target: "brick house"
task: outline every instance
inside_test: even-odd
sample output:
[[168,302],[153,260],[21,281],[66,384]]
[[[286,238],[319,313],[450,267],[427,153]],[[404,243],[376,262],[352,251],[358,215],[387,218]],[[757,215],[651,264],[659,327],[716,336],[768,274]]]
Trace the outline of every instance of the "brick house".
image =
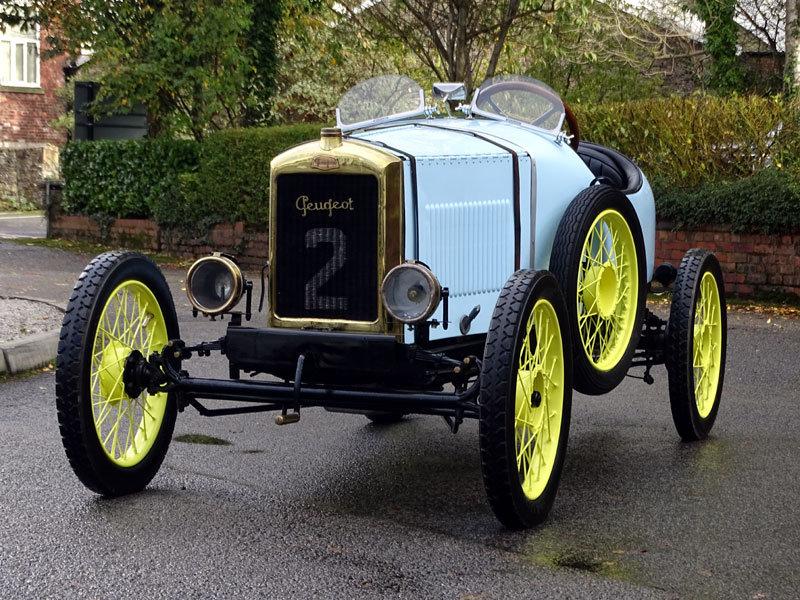
[[40,203],[39,181],[58,176],[59,149],[66,140],[65,134],[52,128],[51,123],[65,112],[65,101],[56,93],[65,83],[64,67],[67,60],[63,57],[43,59],[41,55],[47,50],[46,33],[38,27],[31,31],[23,31],[19,28],[9,27],[0,32],[0,199]]

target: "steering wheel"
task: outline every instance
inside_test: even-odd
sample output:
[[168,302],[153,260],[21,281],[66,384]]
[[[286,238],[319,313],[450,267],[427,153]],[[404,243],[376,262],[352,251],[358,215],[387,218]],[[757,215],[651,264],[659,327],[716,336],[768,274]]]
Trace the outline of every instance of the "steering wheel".
[[506,114],[494,101],[492,97],[499,92],[519,90],[527,91],[549,102],[551,107],[529,124],[545,128],[544,123],[555,114],[562,112],[562,107],[571,136],[570,145],[576,152],[581,142],[580,131],[576,118],[570,107],[557,95],[549,89],[536,84],[532,81],[508,80],[497,82],[481,90],[479,95],[500,115],[514,117]]

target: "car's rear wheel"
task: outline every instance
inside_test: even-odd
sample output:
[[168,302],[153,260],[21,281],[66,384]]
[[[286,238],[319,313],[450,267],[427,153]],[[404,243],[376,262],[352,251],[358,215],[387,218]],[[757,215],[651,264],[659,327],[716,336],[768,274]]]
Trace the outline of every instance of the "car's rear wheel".
[[570,343],[564,301],[554,277],[548,272],[519,271],[507,282],[498,299],[487,337],[480,382],[479,434],[483,477],[491,507],[500,521],[509,528],[529,527],[541,523],[547,516],[555,499],[567,446],[571,410],[572,378]]
[[145,390],[131,398],[123,380],[127,358],[136,350],[145,356],[162,350],[169,340],[179,338],[178,322],[169,288],[159,268],[147,258],[137,253],[105,253],[94,259],[81,274],[70,298],[63,322],[58,350],[56,376],[56,399],[60,429],[67,457],[78,478],[90,489],[103,495],[116,496],[139,491],[147,485],[159,469],[168,448],[176,417],[176,403],[168,393],[150,394]]
[[645,300],[645,283],[646,277],[644,247],[640,226],[635,210],[625,195],[609,186],[597,185],[586,189],[575,198],[562,218],[555,237],[550,264],[567,300],[575,373],[575,389],[585,394],[600,394],[608,392],[619,384],[627,372],[639,339]]
[[718,261],[714,255],[705,250],[693,249],[687,252],[680,265],[674,285],[666,342],[666,365],[668,370],[670,403],[676,429],[683,440],[692,441],[706,438],[714,425],[717,415],[722,392],[726,359],[727,331],[727,315],[722,272]]

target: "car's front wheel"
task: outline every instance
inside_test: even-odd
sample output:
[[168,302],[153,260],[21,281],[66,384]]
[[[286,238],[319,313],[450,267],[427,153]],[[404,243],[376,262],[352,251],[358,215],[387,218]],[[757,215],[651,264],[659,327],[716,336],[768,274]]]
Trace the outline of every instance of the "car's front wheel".
[[135,350],[145,356],[162,350],[169,340],[179,338],[178,323],[171,294],[162,273],[154,263],[140,254],[109,252],[96,257],[81,274],[72,293],[64,316],[58,349],[56,375],[56,400],[61,436],[68,460],[79,479],[90,489],[103,495],[117,496],[140,491],[150,482],[160,467],[170,442],[176,417],[176,403],[171,394],[141,392],[132,397],[123,380],[127,359]]
[[500,521],[509,528],[523,528],[539,524],[547,517],[556,495],[567,446],[571,410],[572,384],[571,347],[564,300],[554,277],[548,272],[519,271],[512,276],[501,292],[493,314],[485,348],[480,385],[479,435],[483,477],[491,507]]

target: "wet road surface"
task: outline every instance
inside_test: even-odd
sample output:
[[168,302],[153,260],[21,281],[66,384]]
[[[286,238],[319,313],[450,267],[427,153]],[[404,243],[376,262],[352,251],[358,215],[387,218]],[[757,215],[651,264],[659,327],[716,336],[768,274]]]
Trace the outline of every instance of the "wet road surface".
[[[389,428],[372,426],[363,417],[306,410],[297,425],[276,427],[270,414],[205,419],[189,411],[179,416],[175,435],[202,434],[230,442],[230,446],[173,442],[163,468],[146,493],[114,500],[101,499],[86,491],[72,475],[61,448],[55,414],[51,373],[0,384],[0,597],[171,598],[207,597],[434,598],[797,598],[800,594],[800,434],[798,430],[800,321],[737,313],[730,318],[729,361],[723,403],[711,440],[701,444],[681,444],[671,422],[664,369],[656,368],[654,386],[630,379],[607,397],[575,396],[568,454],[558,498],[548,523],[536,530],[519,534],[502,530],[490,512],[482,486],[475,423],[469,423],[454,437],[437,417],[416,417]],[[180,290],[181,272],[168,273],[179,308],[182,331],[190,341],[215,338],[225,323],[193,323]],[[194,374],[225,376],[225,363],[215,358],[188,363]],[[37,248],[24,251],[48,264],[81,262],[72,255]],[[38,295],[59,292],[61,281],[52,275]]]

